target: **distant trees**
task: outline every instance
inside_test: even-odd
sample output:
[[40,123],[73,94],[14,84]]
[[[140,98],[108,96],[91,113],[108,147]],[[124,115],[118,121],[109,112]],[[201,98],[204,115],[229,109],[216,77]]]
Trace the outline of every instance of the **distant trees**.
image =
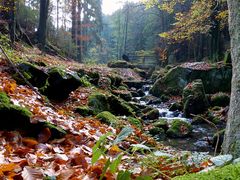
[[[217,61],[223,59],[224,52],[230,47],[225,44],[229,44],[229,38],[227,24],[228,13],[227,10],[227,5],[225,1],[211,0],[201,0],[197,1],[189,0],[179,0],[165,1],[161,2],[154,0],[143,0],[148,8],[156,6],[160,9],[174,15],[175,19],[172,27],[170,30],[160,34],[160,36],[166,40],[170,44],[170,48],[177,50],[175,54],[176,58],[179,59],[179,55],[182,58],[187,60],[192,59],[199,61],[206,57],[213,61]],[[187,52],[189,53],[182,54],[179,52]]]

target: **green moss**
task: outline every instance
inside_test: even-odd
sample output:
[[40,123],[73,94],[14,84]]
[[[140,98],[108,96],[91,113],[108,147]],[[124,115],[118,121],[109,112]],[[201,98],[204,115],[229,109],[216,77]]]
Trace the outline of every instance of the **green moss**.
[[118,90],[128,90],[128,88],[124,86],[120,86],[119,85]]
[[132,117],[128,117],[128,121],[133,125],[134,125],[139,128],[141,129],[142,128],[142,124],[140,120],[136,118]]
[[88,76],[84,76],[80,78],[81,83],[83,87],[91,87],[92,85],[89,81],[87,77]]
[[155,127],[151,129],[150,128],[149,133],[153,136],[157,135],[161,135],[165,134],[165,133],[164,129],[157,127]]
[[238,165],[228,165],[224,167],[215,169],[215,170],[210,171],[206,173],[195,174],[191,174],[183,176],[172,178],[175,180],[239,180],[240,178],[240,164],[236,164]]
[[107,96],[103,94],[99,93],[94,93],[90,95],[88,99],[88,103],[89,107],[93,110],[94,114],[97,114],[103,111],[109,111],[109,106]]
[[104,111],[100,113],[95,117],[98,119],[102,122],[108,124],[108,125],[112,124],[116,124],[118,120],[118,118],[111,113],[107,111]]
[[22,129],[27,129],[30,125],[30,119],[32,115],[32,114],[28,109],[18,106],[7,103],[0,103],[0,116],[2,121],[1,122],[1,128],[4,129],[9,129],[14,130],[18,128]]
[[51,74],[57,74],[61,76],[62,77],[66,76],[66,72],[64,71],[65,70],[59,67],[54,67],[50,69],[48,73]]
[[211,105],[214,106],[218,106],[223,107],[228,106],[230,102],[230,98],[228,94],[224,93],[216,93],[218,94],[214,94],[211,98]]
[[161,128],[165,130],[169,129],[168,128],[168,123],[166,119],[163,118],[158,120],[154,123],[153,122],[153,126],[156,127]]
[[91,109],[87,106],[81,106],[76,108],[76,112],[83,116],[89,116],[94,114],[92,113],[94,113],[92,109]]
[[172,123],[170,127],[167,131],[167,135],[174,138],[175,137],[177,138],[186,137],[192,132],[192,128],[191,124],[188,123],[179,119],[175,119]]
[[3,103],[10,104],[10,99],[6,93],[4,92],[0,92],[0,103]]

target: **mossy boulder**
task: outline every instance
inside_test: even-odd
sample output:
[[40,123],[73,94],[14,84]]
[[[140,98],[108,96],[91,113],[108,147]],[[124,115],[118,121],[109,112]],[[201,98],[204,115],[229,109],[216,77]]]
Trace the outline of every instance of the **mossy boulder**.
[[152,109],[148,111],[145,113],[144,114],[142,117],[142,119],[147,120],[153,120],[158,119],[160,114],[158,109],[154,109],[156,108]]
[[154,127],[149,130],[149,134],[153,135],[151,136],[156,136],[163,137],[164,136],[165,138],[165,130],[161,128],[157,127]]
[[100,121],[109,125],[114,124],[116,124],[118,122],[118,118],[114,115],[111,113],[107,111],[104,111],[102,112],[98,114],[97,114],[96,118],[100,120]]
[[126,87],[123,85],[123,81],[122,77],[119,76],[115,74],[110,74],[112,75],[108,75],[108,78],[112,79],[111,80],[111,86],[113,87],[120,88],[120,86]]
[[184,88],[182,98],[183,96],[183,102],[184,106],[183,110],[186,117],[191,117],[191,114],[200,114],[207,110],[209,104],[205,94],[204,86],[203,85],[202,80],[198,79],[200,80],[196,80],[191,83],[190,83]]
[[111,79],[107,77],[101,77],[100,79],[99,77],[98,86],[99,88],[104,89],[110,89],[111,87]]
[[132,69],[136,67],[130,63],[126,61],[120,60],[117,61],[112,61],[107,64],[109,66],[107,67],[114,68],[131,68]]
[[107,95],[100,93],[95,93],[91,94],[88,98],[88,106],[93,110],[94,114],[97,114],[103,111],[109,111],[110,109],[108,102],[108,98]]
[[129,103],[128,103],[122,99],[117,97],[118,96],[112,95],[108,97],[108,102],[110,110],[110,112],[111,112],[116,115],[122,116],[123,115],[129,116],[133,116],[135,115],[134,110]]
[[91,109],[87,106],[79,106],[81,107],[77,107],[75,111],[75,112],[80,114],[80,115],[85,117],[86,116],[90,116],[94,114],[93,110]]
[[48,84],[43,88],[41,90],[43,93],[45,95],[50,99],[58,101],[61,101],[67,98],[71,92],[77,89],[81,85],[81,80],[77,74],[78,73],[72,72],[67,72],[64,70],[60,68],[54,67],[56,68],[51,68],[48,73],[49,73]]
[[113,90],[112,93],[117,96],[125,100],[126,101],[131,101],[132,97],[132,95],[130,91],[126,90]]
[[94,93],[90,95],[88,99],[88,106],[93,110],[94,114],[97,114],[103,111],[108,111],[116,115],[119,115],[134,116],[134,111],[133,109],[127,102],[120,98],[114,95],[106,95],[99,93]]
[[[35,65],[28,63],[22,63],[17,66],[20,71],[27,80],[34,86],[39,88],[43,87],[47,84],[47,80],[49,76],[48,75],[45,71]],[[21,84],[25,84],[26,83],[20,75],[16,73],[14,76],[13,76],[16,81]]]
[[182,111],[183,110],[183,106],[182,103],[176,102],[172,104],[171,104],[169,108],[169,111]]
[[92,85],[89,80],[89,77],[86,75],[85,75],[80,78],[81,86],[86,87],[91,87]]
[[224,93],[216,93],[218,94],[214,94],[211,98],[211,106],[215,107],[214,106],[224,107],[228,106],[230,102],[230,98],[228,94]]
[[141,129],[143,126],[140,120],[136,118],[132,117],[128,117],[127,121],[128,119],[128,123],[129,121],[132,125],[136,125],[135,126]]
[[[163,94],[181,94],[184,87],[189,83],[197,79],[201,79],[204,85],[206,92],[207,93],[226,92],[230,92],[231,90],[231,86],[232,70],[231,66],[225,65],[226,64],[221,64],[211,65],[203,62],[199,62],[197,63],[189,63],[178,66],[171,69],[170,69],[166,75],[158,79],[154,84],[150,91],[150,93],[154,95],[155,96],[159,97]],[[206,67],[207,68],[202,68],[202,67]]]
[[153,123],[153,126],[156,127],[164,129],[166,132],[168,129],[168,121],[166,119],[162,118]]
[[191,124],[185,121],[178,119],[174,119],[176,120],[173,120],[168,130],[167,129],[167,134],[169,137],[176,138],[181,138],[186,137],[190,135],[192,131],[192,127]]
[[1,123],[1,129],[11,130],[22,129],[27,129],[33,125],[30,123],[30,119],[32,115],[32,113],[27,109],[19,106],[13,105],[9,103],[0,103],[0,116],[2,120]]

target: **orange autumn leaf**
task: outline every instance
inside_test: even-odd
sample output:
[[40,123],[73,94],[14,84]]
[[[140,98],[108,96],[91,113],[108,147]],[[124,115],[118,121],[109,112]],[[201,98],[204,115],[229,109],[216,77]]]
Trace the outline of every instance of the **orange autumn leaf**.
[[52,134],[51,133],[51,132],[49,128],[44,128],[40,133],[38,136],[38,141],[41,143],[45,143],[50,139]]
[[2,173],[6,172],[10,172],[13,171],[16,166],[16,164],[12,163],[8,164],[0,164],[0,172],[4,172]]
[[17,86],[15,82],[12,81],[12,82],[7,81],[5,85],[4,86],[3,90],[8,94],[11,94],[15,92]]
[[116,145],[115,145],[111,147],[108,152],[109,155],[116,155],[120,153],[121,151],[121,149]]
[[35,140],[31,138],[23,138],[22,141],[22,143],[26,146],[31,148],[35,148],[36,145],[38,145],[38,141]]

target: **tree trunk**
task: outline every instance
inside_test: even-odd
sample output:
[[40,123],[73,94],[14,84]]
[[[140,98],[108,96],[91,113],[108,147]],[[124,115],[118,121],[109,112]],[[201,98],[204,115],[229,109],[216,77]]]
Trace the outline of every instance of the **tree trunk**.
[[39,43],[41,48],[44,49],[46,42],[46,34],[47,22],[48,14],[49,0],[41,0],[40,3],[40,14],[38,30],[37,35],[38,39],[38,43]]
[[228,0],[229,16],[229,27],[231,39],[231,48],[232,60],[233,72],[232,85],[231,98],[227,124],[225,136],[223,146],[223,151],[226,155],[228,153],[233,154],[234,158],[240,157],[240,59],[240,47],[239,49],[240,43],[240,1],[238,0]]
[[78,6],[77,19],[77,58],[78,62],[82,62],[82,38],[81,40],[82,36],[81,20],[82,18],[81,19],[82,9],[82,4],[81,0],[78,0],[78,4],[77,8]]

